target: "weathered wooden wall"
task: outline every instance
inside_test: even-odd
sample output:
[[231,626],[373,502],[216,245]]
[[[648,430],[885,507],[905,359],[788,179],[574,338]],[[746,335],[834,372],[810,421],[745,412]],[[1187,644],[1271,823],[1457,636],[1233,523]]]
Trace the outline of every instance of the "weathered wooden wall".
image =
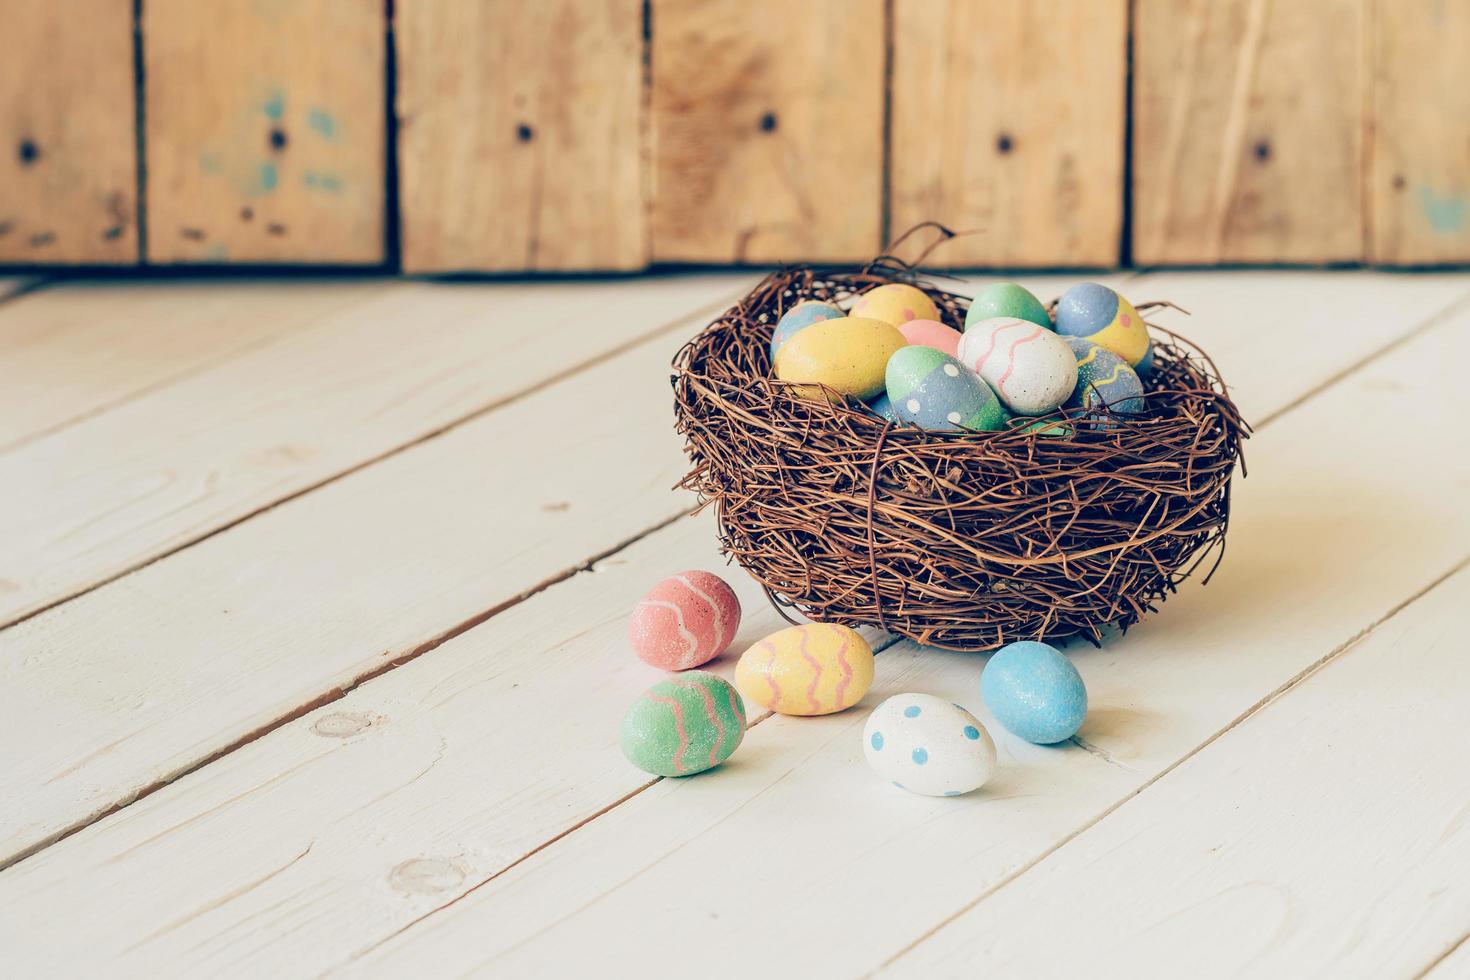
[[1470,0],[455,0],[377,0],[0,0],[0,265],[279,263],[401,268],[412,273],[637,270],[653,264],[865,260],[907,227],[928,219],[971,233],[947,245],[932,261],[962,267],[1090,267],[1235,263],[1440,265],[1470,260]]

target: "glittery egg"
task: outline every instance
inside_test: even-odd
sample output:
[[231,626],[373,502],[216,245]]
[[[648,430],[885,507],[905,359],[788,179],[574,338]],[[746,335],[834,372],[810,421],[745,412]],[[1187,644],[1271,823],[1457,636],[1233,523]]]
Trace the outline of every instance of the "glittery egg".
[[1142,384],[1138,376],[1123,358],[1087,339],[1078,337],[1065,337],[1065,341],[1073,352],[1077,362],[1078,376],[1076,387],[1067,407],[1101,414],[1103,406],[1115,413],[1142,414],[1146,408]]
[[1058,301],[1055,326],[1058,334],[1084,337],[1122,357],[1131,366],[1139,365],[1151,352],[1151,342],[1144,322],[1130,303],[1113,290],[1099,283],[1080,283],[1068,289]]
[[780,347],[798,331],[815,323],[825,320],[842,318],[846,314],[833,304],[812,300],[808,300],[799,303],[786,312],[779,320],[774,330],[770,346],[770,351],[773,358]]
[[[838,393],[864,399],[873,397],[883,391],[886,366],[890,356],[906,345],[902,334],[890,323],[856,316],[819,321],[801,329],[782,345],[775,358],[775,375],[779,380],[807,385],[823,384]],[[820,398],[820,390],[813,388],[803,393]]]
[[874,414],[894,422],[900,422],[901,420],[894,410],[891,400],[885,392],[868,401],[867,406]]
[[741,610],[738,598],[728,584],[715,574],[699,570],[690,570],[668,577],[657,583],[635,606],[628,623],[629,642],[635,653],[648,664],[667,670],[684,670],[702,665],[722,653],[733,640],[740,622]]
[[946,430],[956,429],[989,430],[1001,429],[1009,416],[986,382],[955,359],[931,347],[909,346],[897,351],[889,360],[886,371],[886,385],[893,412],[899,419],[927,429]]
[[1052,329],[1052,322],[1044,305],[1028,290],[1016,283],[1002,282],[986,286],[973,300],[966,315],[966,326],[997,317],[1012,317],[1028,321]]
[[715,674],[693,670],[655,684],[640,695],[624,716],[620,731],[620,744],[626,758],[641,770],[659,776],[686,776],[712,768],[729,758],[742,741],[746,723],[745,705],[733,686]]
[[736,683],[745,696],[769,709],[786,715],[821,715],[841,711],[858,702],[870,687],[874,673],[874,656],[868,643],[853,629],[833,624],[805,624],[775,632],[749,648],[736,664]]
[[875,288],[861,295],[852,308],[850,316],[878,319],[896,326],[911,320],[940,320],[939,310],[931,299],[922,291],[913,286],[900,283],[890,283]]
[[959,796],[981,787],[997,768],[996,748],[988,732],[972,714],[959,706],[932,695],[909,693],[886,698],[869,716],[863,734],[864,754],[869,765],[877,774],[903,789],[927,796]]
[[1021,415],[1044,415],[1061,406],[1071,395],[1076,383],[1076,360],[1060,337],[1041,325],[1013,317],[997,317],[969,325],[961,339],[958,359],[986,381],[1008,410]]
[[1070,661],[1055,648],[1045,643],[1022,641],[1009,644],[993,655],[983,670],[981,681],[982,694],[986,705],[995,718],[1005,729],[1027,741],[1039,744],[1053,744],[1071,738],[1080,728],[1087,710],[1087,694],[1080,675]]
[[936,320],[910,320],[897,326],[909,345],[914,345],[931,347],[952,357],[956,356],[961,335],[958,331]]

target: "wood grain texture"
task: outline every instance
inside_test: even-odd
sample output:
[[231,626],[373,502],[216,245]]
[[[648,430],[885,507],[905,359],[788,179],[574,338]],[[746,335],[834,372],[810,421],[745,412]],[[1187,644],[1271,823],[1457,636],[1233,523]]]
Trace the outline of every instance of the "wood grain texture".
[[868,260],[881,248],[885,30],[882,0],[810,0],[797,4],[776,0],[653,0],[652,111],[654,142],[653,257],[660,262],[765,263],[804,258],[814,260]]
[[[75,968],[116,955],[123,963],[170,962],[209,970],[309,962],[314,970],[342,961],[464,894],[543,844],[644,785],[645,778],[620,764],[610,733],[628,698],[648,677],[619,642],[626,608],[648,581],[677,568],[709,564],[711,540],[707,525],[683,521],[450,642],[423,659],[356,688],[347,699],[324,707],[0,875],[0,903],[32,937],[66,925],[47,908],[91,909],[113,880],[155,881],[150,906],[110,903],[95,916],[95,944],[67,951]],[[1280,545],[1280,530],[1304,504],[1296,495],[1254,519],[1262,533],[1233,542],[1228,591],[1191,589],[1171,602],[1157,628],[1145,626],[1125,642],[1082,662],[1098,707],[1087,735],[1112,752],[1137,756],[1136,739],[1158,726],[1169,740],[1147,746],[1151,758],[1166,759],[1181,744],[1197,744],[1221,713],[1277,684],[1283,647],[1261,648],[1247,670],[1238,671],[1242,637],[1226,626],[1232,613],[1274,596],[1258,613],[1268,621],[1283,616],[1295,638],[1395,592],[1402,578],[1356,576],[1363,555],[1394,554],[1392,542],[1346,535],[1326,558],[1351,587],[1338,596],[1336,578],[1325,579],[1302,610],[1290,612],[1291,593],[1261,571]],[[793,849],[827,846],[809,838],[853,820],[853,794],[870,788],[852,736],[834,734],[862,724],[861,712],[830,719],[780,719],[762,723],[726,770],[714,777],[658,785],[648,794],[697,794],[663,817],[664,801],[621,817],[627,803],[543,852],[554,866],[583,877],[516,885],[512,897],[543,896],[552,909],[595,898],[651,846],[667,847],[696,837],[726,818],[748,830],[741,808],[757,809],[767,830],[758,847],[737,833],[710,829],[719,854],[760,852],[763,862],[712,860],[719,874],[775,866]],[[1267,284],[1254,288],[1240,278],[1199,273],[1146,278],[1128,288],[1134,296],[1171,295],[1187,305],[1216,306],[1243,287],[1270,297],[1270,314],[1243,326],[1235,316],[1204,317],[1188,331],[1212,349],[1228,336],[1237,339],[1223,368],[1236,371],[1259,411],[1277,411],[1414,323],[1378,313],[1406,308],[1428,289],[1388,277],[1353,274],[1329,277],[1338,309],[1303,291],[1301,275],[1254,276]],[[890,860],[880,852],[907,839],[899,828],[917,820],[933,879],[956,908],[982,878],[954,871],[956,848],[982,862],[1006,859],[1006,868],[1058,840],[1075,825],[1081,799],[1099,809],[1135,788],[1142,762],[1108,765],[1095,755],[1012,745],[1010,780],[960,814],[906,805],[912,798],[880,794],[870,817],[889,823],[853,830],[864,838],[856,865],[893,882],[912,855],[899,849]],[[449,560],[462,575],[480,538],[447,545],[448,533],[426,528],[421,516],[404,536],[340,560],[370,571],[354,573],[350,589],[394,604],[398,615],[416,617],[421,603],[443,608],[437,564]],[[392,638],[390,611],[347,609],[343,597],[326,606],[294,600],[269,615],[271,626],[237,627],[226,617],[158,610],[159,625],[183,648],[196,644],[229,650],[267,632],[321,617],[334,623],[285,641],[312,658],[290,669],[312,670],[324,647],[335,649],[348,630]],[[499,885],[499,877],[370,956],[363,970],[467,966],[525,936],[535,910],[517,910],[493,930],[459,912]],[[879,657],[880,690],[866,702],[901,689],[952,691],[956,701],[973,701],[977,660],[899,646]],[[793,878],[760,877],[757,921],[822,908],[867,892],[849,887],[854,867],[835,859]],[[557,851],[612,819],[622,828],[646,827],[632,848]],[[1294,442],[1251,464],[1278,477],[1254,499],[1273,501],[1273,491],[1299,482],[1290,465]],[[663,430],[647,423],[621,430],[613,442],[622,460],[648,453]],[[390,573],[373,570],[378,563],[406,564],[436,578],[427,584],[401,577],[411,594],[384,600]],[[1348,343],[1323,346],[1322,335],[1360,304],[1364,325]],[[346,545],[332,532],[293,556],[323,566]],[[774,622],[738,576],[748,606],[747,641]],[[162,593],[163,583],[141,584],[148,569],[55,612],[132,582],[132,602]],[[253,671],[285,670],[291,654],[272,648],[252,657]],[[1144,689],[1168,708],[1140,726],[1134,696]],[[600,491],[622,496],[621,484],[642,474],[626,466],[605,472]],[[414,512],[406,490],[393,490],[394,521]],[[913,910],[918,930],[933,923],[937,899]],[[1212,715],[1193,722],[1187,706],[1206,696]],[[1035,283],[1038,294],[1053,295],[1066,281],[1054,278]],[[218,722],[217,715],[196,714],[178,732]],[[349,483],[345,481],[273,512],[287,512]],[[363,492],[362,500],[386,496],[398,478]],[[318,519],[343,508],[340,498],[311,513]],[[222,850],[205,843],[224,838],[251,844]],[[1300,425],[1315,440],[1323,433],[1314,416]],[[176,563],[214,543],[208,542],[153,567]],[[16,946],[26,952],[57,947],[30,940]],[[246,593],[258,589],[259,570],[246,573]],[[1330,515],[1340,523],[1363,519],[1355,511]],[[191,582],[220,558],[191,567]],[[1169,683],[1150,687],[1152,671],[1166,673]],[[407,544],[415,531],[433,538],[421,546]],[[595,449],[607,439],[593,432],[584,444]],[[749,914],[710,921],[721,929]],[[1204,689],[1190,677],[1211,668]],[[752,943],[757,924],[736,932]],[[796,941],[776,928],[771,942]],[[502,482],[494,491],[502,501],[512,492]],[[519,550],[519,532],[500,547]],[[550,713],[560,724],[532,727]],[[268,513],[231,534],[273,519]],[[1130,676],[1125,665],[1136,660],[1143,668]],[[1338,464],[1356,459],[1349,444]],[[1392,479],[1396,457],[1379,477]],[[1429,280],[1445,291],[1455,280]],[[977,818],[990,830],[974,834]],[[873,942],[893,935],[877,929]]]
[[254,263],[377,264],[385,259],[386,141],[386,25],[382,0],[220,0],[203,5],[192,0],[151,0],[143,5],[148,230],[147,259],[155,263]]
[[408,272],[639,269],[648,259],[645,155],[643,0],[478,0],[449,4],[428,0],[406,0],[396,6],[402,261]]
[[1134,259],[1141,264],[1211,264],[1223,262],[1353,262],[1363,257],[1363,141],[1366,74],[1364,54],[1366,0],[1136,0],[1134,21],[1133,214]]
[[289,282],[195,280],[164,285],[114,281],[76,281],[14,298],[0,306],[0,454],[16,446],[277,338],[291,334],[332,313],[349,309],[388,287],[384,283],[298,280]]
[[[1470,665],[1455,624],[1470,599],[1470,573],[1462,569],[1366,638],[1184,763],[1126,806],[932,937],[899,963],[896,976],[1253,976],[1412,977],[1461,937],[1470,915],[1470,766],[1445,764],[1470,754],[1463,709],[1470,697]],[[1066,923],[1067,943],[1050,942],[1058,922]]]
[[[0,511],[0,583],[0,626],[78,593],[321,482],[590,363],[696,309],[708,306],[710,317],[748,285],[749,276],[706,275],[631,282],[504,285],[386,284],[360,288],[358,303],[326,306],[310,321],[297,314],[297,332],[0,456],[0,484],[7,487],[12,506]],[[62,344],[45,346],[62,361],[38,364],[34,357],[18,368],[51,367],[53,377],[82,386]],[[141,307],[171,293],[170,285],[133,289]],[[600,330],[588,337],[585,323],[588,309],[598,310]],[[53,310],[75,293],[64,289],[51,297]],[[84,292],[80,304],[97,310]],[[22,387],[34,394],[34,378]]]
[[1115,266],[1120,260],[1127,81],[1127,0],[899,0],[894,7],[891,97],[890,227],[895,235],[925,220],[935,220],[953,229],[979,232],[948,243],[934,260],[950,266]]
[[0,193],[0,264],[132,264],[138,260],[136,134],[135,130],[133,0],[0,0]]
[[[600,359],[595,368],[540,386],[531,393],[0,633],[0,714],[20,726],[54,733],[41,743],[0,742],[0,761],[13,787],[0,800],[0,862],[25,853],[336,691],[427,646],[688,508],[693,501],[667,491],[687,468],[669,419],[668,363],[678,343],[704,321],[703,316]],[[387,405],[370,398],[345,425],[454,400],[476,382],[439,361],[443,384],[430,375]],[[336,376],[348,385],[373,387],[402,369],[401,341],[358,371]],[[423,332],[410,307],[398,320],[404,330]],[[248,397],[240,402],[247,415],[260,405]],[[289,441],[275,455],[292,455]]]
[[1470,66],[1464,54],[1470,50],[1470,4],[1462,0],[1373,0],[1374,94],[1371,189],[1372,229],[1368,253],[1373,262],[1403,266],[1470,262]]
[[[913,689],[938,694],[974,709],[996,737],[1003,765],[993,784],[972,797],[952,802],[907,795],[873,778],[861,760],[862,711],[814,719],[776,717],[752,729],[736,758],[750,763],[714,778],[661,782],[384,944],[365,965],[388,976],[410,967],[505,977],[558,971],[575,975],[657,945],[648,976],[670,976],[695,957],[709,976],[743,976],[742,950],[755,949],[793,974],[854,976],[870,970],[1009,880],[1086,828],[1250,711],[1259,702],[1470,556],[1470,517],[1437,487],[1470,484],[1470,463],[1431,451],[1438,437],[1413,423],[1426,410],[1449,411],[1456,399],[1447,383],[1470,350],[1470,311],[1456,321],[1433,328],[1283,416],[1252,441],[1252,477],[1241,484],[1229,560],[1207,590],[1192,584],[1134,633],[1103,648],[1068,650],[1089,685],[1091,710],[1078,742],[1057,749],[1027,745],[1002,731],[979,702],[977,658],[898,644],[878,657],[877,696]],[[1164,838],[1191,823],[1193,811],[1172,807],[1147,832]],[[1397,867],[1370,861],[1357,870],[1383,889],[1393,888]],[[1311,472],[1342,490],[1329,503],[1303,472]],[[1406,375],[1426,380],[1411,400],[1393,388]],[[1032,969],[994,975],[1052,976],[1037,959]],[[1379,462],[1366,473],[1360,461],[1371,450]],[[1384,507],[1414,492],[1413,507]],[[1440,828],[1455,816],[1440,809]],[[1039,958],[1054,948],[1030,945]]]

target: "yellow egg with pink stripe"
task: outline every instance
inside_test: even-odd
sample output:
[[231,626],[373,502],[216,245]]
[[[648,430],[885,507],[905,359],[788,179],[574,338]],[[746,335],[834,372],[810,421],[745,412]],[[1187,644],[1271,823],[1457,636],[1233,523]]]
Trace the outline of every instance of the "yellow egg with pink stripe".
[[736,683],[745,697],[780,714],[810,716],[836,713],[854,705],[867,693],[874,677],[874,656],[868,643],[853,629],[833,624],[808,624],[777,631],[746,650],[736,666]]

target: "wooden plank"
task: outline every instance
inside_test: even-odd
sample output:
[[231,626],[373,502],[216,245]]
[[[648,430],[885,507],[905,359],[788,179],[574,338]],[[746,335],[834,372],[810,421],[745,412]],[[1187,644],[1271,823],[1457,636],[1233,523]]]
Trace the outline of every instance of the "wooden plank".
[[295,333],[322,318],[364,303],[387,288],[383,282],[359,281],[226,282],[193,280],[166,285],[112,280],[69,283],[22,296],[0,307],[0,453],[277,338]]
[[639,269],[648,258],[642,0],[475,0],[454,4],[409,0],[396,6],[402,259],[406,272]]
[[1369,256],[1376,263],[1403,265],[1470,262],[1470,167],[1465,150],[1470,138],[1470,72],[1463,54],[1470,49],[1470,3],[1439,0],[1374,0],[1374,53],[1371,200],[1372,216]]
[[[1380,977],[1413,975],[1458,940],[1470,919],[1470,768],[1462,763],[1470,749],[1463,708],[1470,696],[1470,671],[1458,627],[1470,595],[1470,572],[1463,570],[1431,590],[1365,640],[1234,728],[1103,822],[943,929],[898,962],[897,976],[1001,975],[1291,976]],[[1058,922],[1066,923],[1067,943],[1048,942]]]
[[882,0],[811,0],[798,4],[774,0],[653,0],[652,109],[655,178],[652,211],[652,251],[657,262],[762,263],[796,260],[867,260],[881,249],[885,32]]
[[[161,882],[150,906],[115,907],[99,912],[98,942],[75,955],[177,956],[197,966],[267,962],[278,955],[321,970],[373,944],[500,873],[532,849],[582,823],[645,784],[642,776],[622,766],[610,736],[628,699],[649,677],[616,639],[636,586],[677,568],[708,563],[709,550],[691,550],[687,534],[710,545],[707,528],[680,524],[621,555],[637,565],[636,576],[592,582],[610,600],[584,598],[582,578],[547,590],[536,606],[497,617],[423,659],[359,687],[345,701],[324,707],[24,862],[0,879],[0,907],[22,909],[44,899],[76,908],[107,892],[108,874]],[[1362,356],[1361,341],[1321,347],[1315,324],[1300,333],[1286,328],[1301,311],[1289,303],[1273,303],[1274,319],[1201,318],[1199,337],[1210,346],[1224,334],[1255,334],[1259,346],[1232,355],[1240,365],[1319,364],[1313,371],[1283,372],[1261,411],[1276,411],[1335,372]],[[1060,836],[1077,816],[1061,788],[1086,783],[1102,801],[1117,798],[1135,776],[1086,755],[1012,745],[1005,750],[1029,766],[1060,758],[1073,768],[1048,778],[1051,794],[1067,805],[1050,815],[1020,810],[1014,855]],[[856,743],[814,749],[812,725],[858,725],[858,713],[829,721],[803,720],[771,742],[756,739],[772,722],[763,723],[725,774],[683,783],[732,791],[742,801],[769,788],[770,780],[814,752],[848,753]],[[880,657],[880,688],[868,701],[907,687],[953,690],[957,700],[972,701],[978,662],[900,646]],[[1256,698],[1274,652],[1263,651],[1257,670],[1231,688],[1232,645],[1240,640],[1198,610],[1172,620],[1205,624],[1182,640],[1220,665],[1211,681],[1235,696]],[[388,719],[360,754],[323,755],[313,726],[335,727],[343,714]],[[1259,584],[1248,560],[1235,580],[1236,595],[1210,587],[1200,608],[1230,610],[1249,605]],[[1128,657],[1182,664],[1181,692],[1194,657],[1183,656],[1167,628],[1146,648],[1129,639]],[[1084,665],[1105,721],[1127,700],[1100,680],[1118,665],[1094,660]],[[569,723],[531,731],[482,706],[494,703],[534,717],[551,710]],[[258,890],[191,917],[284,864],[311,844],[311,854]],[[814,791],[810,780],[826,780],[820,765],[797,781],[799,796],[848,809],[851,796]],[[624,457],[644,459],[652,429],[630,429],[618,442]],[[259,839],[262,846],[205,854],[195,831],[213,839]],[[1334,595],[1329,580],[1292,622],[1300,632]],[[1420,291],[1377,275],[1385,303],[1406,301]],[[1220,294],[1239,295],[1241,277],[1190,275],[1181,278],[1214,282]],[[723,814],[721,802],[668,835],[673,841]],[[1362,333],[1380,343],[1404,331],[1367,318]],[[967,817],[951,823],[981,850],[1007,834],[975,839]],[[161,921],[180,924],[131,953],[120,952],[158,929]],[[1338,290],[1343,307],[1320,315],[1334,323],[1360,296]],[[430,958],[468,955],[484,948],[481,938]],[[1280,527],[1268,518],[1255,546],[1263,553]],[[1160,287],[1186,304],[1205,295],[1178,289],[1166,280]],[[602,878],[568,889],[557,901],[588,894]],[[814,811],[797,824],[815,832],[823,817]],[[838,766],[830,778],[866,780],[859,761],[858,777]],[[1344,609],[1376,593],[1347,591]],[[1064,281],[1053,278],[1034,288],[1048,296]],[[288,608],[274,613],[274,623],[295,622]],[[196,868],[177,879],[157,869]],[[621,861],[626,855],[608,854],[588,866]],[[1278,481],[1297,472],[1277,462]],[[751,617],[770,615],[747,598]],[[1387,578],[1377,584],[1388,594],[1399,584]],[[1351,561],[1330,554],[1346,576]],[[950,836],[940,836],[934,848],[945,851]],[[7,881],[24,882],[11,898]],[[433,761],[433,774],[412,779]],[[758,635],[763,618],[743,634]],[[283,899],[278,910],[253,913]],[[1170,603],[1191,602],[1191,590]],[[340,783],[344,793],[320,791]],[[968,892],[953,891],[956,906]]]
[[0,276],[0,301],[8,299],[31,288],[39,281],[36,277],[20,276]]
[[1427,980],[1450,980],[1470,975],[1470,932],[1466,932],[1452,948],[1445,950],[1440,959],[1433,963],[1420,975]]
[[[0,800],[0,865],[191,768],[326,696],[415,653],[691,506],[691,499],[666,491],[688,468],[670,424],[668,364],[676,346],[707,314],[617,351],[604,347],[594,369],[564,376],[532,373],[534,392],[272,510],[0,633],[0,714],[21,730],[51,731],[44,744],[0,744],[0,762],[12,787]],[[435,324],[456,338],[430,359],[418,345],[414,355],[433,367],[410,388],[392,386],[390,400],[357,400],[334,418],[337,439],[381,416],[433,417],[435,405],[450,404],[449,418],[480,401],[473,395],[494,358],[463,368],[467,333],[493,335],[480,321],[465,327]],[[405,302],[399,310],[400,334],[377,337],[373,355],[330,375],[343,387],[372,389],[403,369],[405,346],[425,340],[421,303]],[[304,357],[293,380],[304,389],[331,360]],[[266,454],[284,466],[297,456],[292,442],[265,441]],[[543,370],[547,350],[564,364],[565,349],[538,338],[531,361]],[[249,416],[263,407],[259,399],[238,398],[236,411]],[[459,289],[468,307],[489,287]],[[586,305],[564,321],[581,331]],[[502,369],[515,364],[500,347]]]
[[894,5],[890,173],[890,227],[895,235],[922,221],[935,220],[954,229],[980,232],[954,241],[935,254],[936,261],[955,266],[1116,266],[1120,260],[1124,169],[1128,11],[1127,0],[939,0],[900,0]]
[[147,259],[153,263],[260,262],[375,265],[385,259],[386,142],[386,23],[382,0],[220,0],[205,5],[188,0],[151,0],[143,5],[148,232]]
[[1251,0],[1138,0],[1134,7],[1133,256],[1141,264],[1211,264],[1223,262],[1344,262],[1363,258],[1363,144],[1365,0],[1297,0],[1288,4]]
[[[772,717],[747,736],[750,764],[708,779],[661,782],[394,937],[359,964],[388,976],[412,964],[436,972],[481,970],[511,977],[545,971],[575,975],[657,945],[647,973],[667,976],[697,955],[711,976],[736,976],[750,947],[792,973],[850,976],[871,970],[1095,822],[1323,657],[1394,612],[1400,603],[1470,557],[1470,518],[1437,488],[1470,478],[1470,463],[1436,451],[1441,436],[1414,421],[1454,406],[1451,377],[1470,348],[1470,310],[1379,359],[1281,418],[1252,441],[1252,477],[1241,485],[1229,559],[1210,589],[1186,588],[1156,619],[1101,651],[1071,651],[1090,688],[1092,710],[1079,742],[1064,749],[1030,746],[1001,731],[978,702],[978,660],[900,643],[879,657],[877,694],[922,690],[974,707],[996,735],[1003,769],[987,791],[956,802],[903,795],[872,777],[861,759],[862,712],[815,719]],[[1410,399],[1398,387],[1407,376],[1422,380]],[[1319,490],[1327,483],[1339,489],[1329,500]],[[1413,496],[1412,506],[1384,508]]]
[[0,59],[0,264],[132,264],[138,260],[136,139],[132,0],[42,3],[31,0],[0,0],[4,55]]
[[[649,282],[484,285],[402,284],[379,291],[375,301],[332,311],[304,332],[240,356],[0,456],[0,479],[13,506],[0,513],[0,539],[7,542],[0,564],[0,626],[15,621],[189,543],[258,510],[576,369],[704,305],[711,316],[748,284],[749,276],[670,277]],[[587,336],[588,309],[599,310],[599,330]]]

